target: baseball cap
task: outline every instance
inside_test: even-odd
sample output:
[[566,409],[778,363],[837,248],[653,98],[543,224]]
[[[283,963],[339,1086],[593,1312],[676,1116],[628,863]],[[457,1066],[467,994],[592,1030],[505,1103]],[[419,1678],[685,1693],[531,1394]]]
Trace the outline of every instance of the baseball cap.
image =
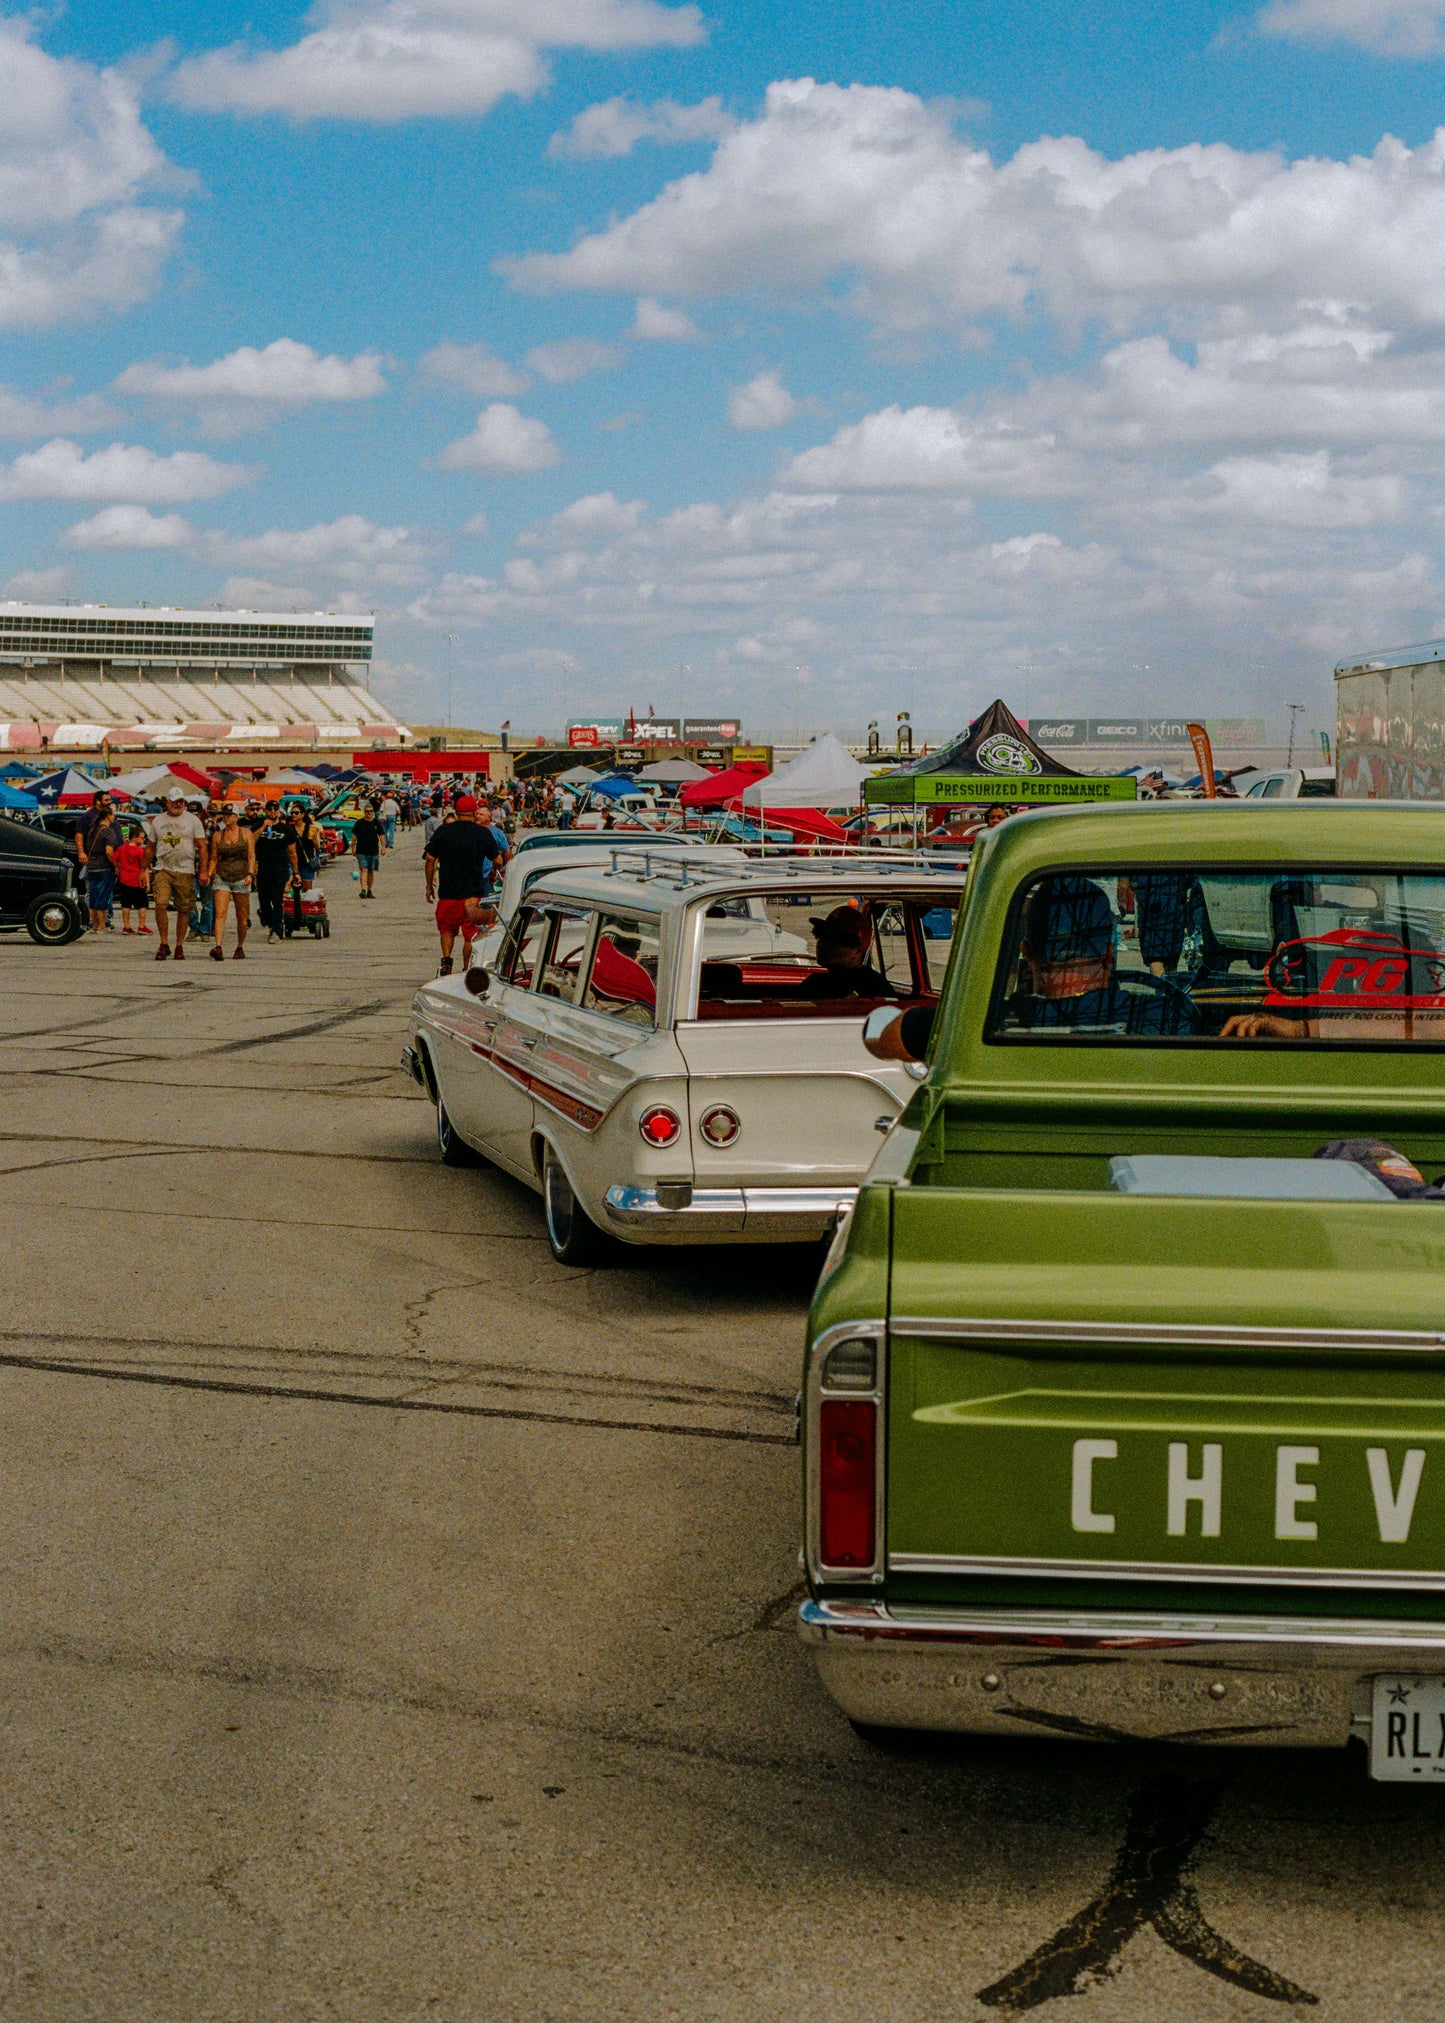
[[467,813],[475,814],[477,810],[477,803],[475,797],[471,795],[461,795],[455,803],[456,812],[460,814]]
[[1113,912],[1104,892],[1091,880],[1076,875],[1050,879],[1036,888],[1025,909],[1023,940],[1035,961],[1052,964],[1075,960],[1100,958],[1112,948],[1114,936]]
[[183,800],[183,791],[179,784],[168,787],[164,791],[164,800],[168,802],[172,800]]

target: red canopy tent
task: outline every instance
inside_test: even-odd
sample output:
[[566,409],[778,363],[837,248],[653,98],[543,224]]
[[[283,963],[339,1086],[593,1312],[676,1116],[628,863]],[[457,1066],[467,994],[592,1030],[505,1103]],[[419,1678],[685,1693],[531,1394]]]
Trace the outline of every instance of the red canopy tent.
[[213,797],[219,796],[223,780],[217,775],[205,772],[180,759],[168,759],[166,763],[169,771]]
[[710,775],[708,779],[693,782],[683,788],[678,797],[679,804],[685,807],[699,808],[722,807],[740,799],[745,788],[769,772],[768,766],[760,761],[739,761],[727,770]]
[[847,844],[852,840],[848,830],[823,811],[808,809],[784,809],[769,807],[764,810],[742,806],[740,813],[769,829],[785,829],[798,840]]

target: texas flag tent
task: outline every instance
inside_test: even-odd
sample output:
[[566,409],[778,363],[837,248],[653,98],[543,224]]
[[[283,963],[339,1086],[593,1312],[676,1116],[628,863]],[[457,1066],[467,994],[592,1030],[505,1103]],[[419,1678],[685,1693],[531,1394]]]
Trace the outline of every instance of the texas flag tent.
[[97,782],[75,768],[64,768],[34,781],[28,789],[42,808],[90,806],[100,788]]

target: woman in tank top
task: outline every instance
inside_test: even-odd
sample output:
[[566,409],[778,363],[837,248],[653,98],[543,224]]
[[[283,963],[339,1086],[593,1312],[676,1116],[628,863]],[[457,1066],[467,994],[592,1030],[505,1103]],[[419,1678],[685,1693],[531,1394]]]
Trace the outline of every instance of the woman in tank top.
[[244,959],[250,912],[250,895],[255,875],[255,849],[253,832],[241,825],[236,808],[227,808],[224,820],[212,835],[210,847],[211,890],[214,896],[214,942],[210,953],[213,960],[224,961],[223,940],[227,912],[234,906],[236,937],[233,959]]

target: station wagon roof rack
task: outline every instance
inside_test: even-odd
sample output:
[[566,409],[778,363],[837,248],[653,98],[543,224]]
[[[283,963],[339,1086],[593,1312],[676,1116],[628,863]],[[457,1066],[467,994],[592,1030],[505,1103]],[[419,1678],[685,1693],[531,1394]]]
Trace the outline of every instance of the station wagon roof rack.
[[705,859],[672,852],[656,856],[649,849],[620,847],[611,850],[609,866],[602,876],[627,878],[642,882],[664,882],[682,890],[692,884],[737,874],[738,865],[720,866]]
[[718,882],[734,883],[765,870],[769,877],[814,884],[831,873],[866,871],[870,877],[881,874],[916,880],[920,872],[959,874],[960,865],[948,854],[858,852],[843,856],[778,857],[761,864],[752,859],[746,864],[718,864],[710,858],[679,853],[655,854],[646,848],[621,846],[611,849],[609,866],[599,875],[639,883],[665,884],[676,890]]

